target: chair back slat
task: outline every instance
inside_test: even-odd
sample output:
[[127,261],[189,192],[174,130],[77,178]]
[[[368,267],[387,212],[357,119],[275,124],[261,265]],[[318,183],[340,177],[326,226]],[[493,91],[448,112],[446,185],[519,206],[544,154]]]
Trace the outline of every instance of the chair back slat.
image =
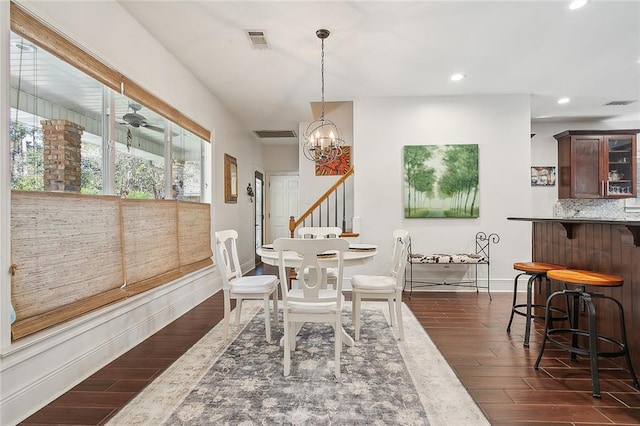
[[287,252],[294,252],[302,258],[301,269],[309,269],[309,274],[301,275],[298,279],[299,287],[303,293],[303,297],[292,297],[287,295],[286,280],[281,279],[284,301],[296,301],[312,303],[318,302],[320,290],[326,287],[326,273],[322,275],[321,270],[327,267],[321,256],[331,252],[337,259],[337,266],[335,260],[331,259],[332,266],[337,267],[336,298],[330,298],[322,297],[321,302],[335,302],[340,303],[340,297],[342,286],[344,254],[349,248],[349,243],[346,239],[334,238],[307,239],[297,238],[279,238],[273,242],[274,250],[279,253],[279,268],[281,277],[287,277],[284,258]]
[[223,289],[228,289],[230,286],[230,282],[242,276],[242,274],[237,249],[237,241],[238,235],[237,231],[231,229],[215,232],[215,247],[216,259],[221,275],[223,282]]
[[394,231],[393,235],[394,241],[391,265],[390,264],[389,276],[396,278],[396,285],[402,287],[403,284],[404,274],[407,262],[409,241],[409,232],[405,230],[399,229]]

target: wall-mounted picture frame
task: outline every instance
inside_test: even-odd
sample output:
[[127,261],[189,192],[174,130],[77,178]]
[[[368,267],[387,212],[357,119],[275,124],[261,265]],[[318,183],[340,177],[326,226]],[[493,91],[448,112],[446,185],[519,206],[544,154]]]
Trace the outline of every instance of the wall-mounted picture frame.
[[556,166],[531,166],[531,186],[555,186],[556,182]]
[[237,161],[235,157],[225,154],[224,157],[224,175],[225,197],[225,203],[237,203],[238,193],[238,170]]
[[324,165],[316,163],[315,166],[315,176],[325,176],[344,175],[350,170],[351,166],[351,146],[342,146],[342,154],[336,158],[332,161]]
[[479,176],[479,153],[478,144],[458,144],[456,145],[408,145],[403,147],[404,185],[403,207],[405,218],[479,218],[480,205]]

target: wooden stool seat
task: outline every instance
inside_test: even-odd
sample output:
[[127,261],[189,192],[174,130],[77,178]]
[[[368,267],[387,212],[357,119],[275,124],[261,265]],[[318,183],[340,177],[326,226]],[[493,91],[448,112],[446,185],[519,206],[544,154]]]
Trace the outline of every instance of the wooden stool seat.
[[[567,268],[563,265],[539,262],[517,262],[513,264],[514,269],[521,272],[514,279],[513,301],[511,313],[507,328],[507,333],[510,333],[511,327],[515,314],[526,317],[523,346],[529,347],[532,319],[545,319],[547,314],[543,315],[534,313],[534,309],[546,311],[546,304],[536,303],[533,302],[533,286],[534,282],[538,282],[541,287],[543,278],[546,281],[547,293],[550,293],[550,283],[546,273],[551,270],[557,270]],[[518,279],[524,275],[529,276],[526,293],[526,303],[518,303]],[[557,315],[550,317],[554,320],[568,320],[569,316],[568,302],[565,310],[553,307],[549,308]]]
[[[547,299],[544,338],[534,368],[538,370],[545,348],[546,341],[570,352],[572,360],[576,360],[577,355],[589,357],[590,363],[592,386],[592,396],[601,398],[598,365],[598,357],[624,357],[635,388],[640,390],[640,385],[635,374],[629,353],[625,327],[624,312],[622,304],[616,298],[597,292],[589,292],[590,288],[618,287],[623,285],[623,277],[586,270],[560,269],[546,272],[546,278],[577,286],[570,290],[566,289],[552,293]],[[600,334],[597,329],[596,309],[594,299],[598,299],[602,303],[613,303],[618,309],[618,323],[620,330],[617,339],[609,335]],[[572,319],[569,328],[557,328],[552,325],[550,310],[552,302],[556,297],[573,298]],[[580,327],[580,311],[584,311],[587,322],[587,327]],[[605,342],[606,346],[599,347],[598,342]]]
[[517,262],[513,264],[513,268],[520,271],[528,273],[545,273],[552,270],[566,269],[566,266],[556,264],[536,262]]
[[607,287],[613,287],[622,286],[624,280],[622,276],[607,274],[584,270],[565,269],[559,270],[555,270],[547,271],[547,276],[551,279],[573,284],[594,286]]

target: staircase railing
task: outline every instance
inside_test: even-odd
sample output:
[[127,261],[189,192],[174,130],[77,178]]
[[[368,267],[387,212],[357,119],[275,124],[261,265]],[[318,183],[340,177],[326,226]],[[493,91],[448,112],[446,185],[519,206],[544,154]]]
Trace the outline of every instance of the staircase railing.
[[[295,237],[295,230],[299,225],[312,226],[336,226],[341,228],[344,236],[346,229],[346,187],[345,182],[355,172],[353,167],[343,175],[323,194],[296,220],[294,216],[290,216],[289,225],[290,234],[291,238]],[[341,211],[341,217],[339,214],[339,197],[342,196]],[[333,194],[333,205],[330,201]],[[325,211],[324,220],[323,219],[323,210]]]

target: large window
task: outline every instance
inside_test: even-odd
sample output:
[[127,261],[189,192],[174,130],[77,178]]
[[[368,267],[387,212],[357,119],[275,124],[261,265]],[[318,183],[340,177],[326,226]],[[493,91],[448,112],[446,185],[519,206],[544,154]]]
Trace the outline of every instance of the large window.
[[45,157],[42,126],[43,120],[66,120],[84,128],[81,153],[83,174],[85,169],[99,175],[97,180],[88,175],[83,177],[81,184],[82,192],[102,193],[102,156],[101,152],[103,121],[102,103],[103,85],[89,77],[70,65],[56,58],[27,40],[12,32],[10,36],[11,111],[10,124],[12,171],[12,188],[24,190],[44,190],[43,178]]
[[11,300],[16,316],[11,331],[14,340],[112,303],[167,283],[212,264],[210,205],[205,203],[170,201],[162,198],[199,201],[203,199],[204,174],[203,153],[209,153],[210,132],[115,70],[102,63],[15,4],[11,2],[10,69],[10,97],[11,179],[12,185],[11,202]]
[[[151,108],[113,91],[93,78],[12,31],[10,54],[11,86],[11,117],[10,121],[12,172],[12,189],[37,191],[48,190],[47,183],[51,178],[46,170],[68,160],[53,158],[47,147],[47,133],[42,124],[50,120],[65,120],[81,129],[79,165],[80,176],[70,178],[80,182],[80,192],[86,194],[111,194],[129,198],[159,199],[172,198],[194,201],[202,201],[203,172],[202,159],[203,139],[161,116]],[[104,155],[114,149],[113,155],[107,155],[111,165],[105,168]],[[112,105],[115,113],[109,114]],[[111,180],[115,185],[106,185]]]

